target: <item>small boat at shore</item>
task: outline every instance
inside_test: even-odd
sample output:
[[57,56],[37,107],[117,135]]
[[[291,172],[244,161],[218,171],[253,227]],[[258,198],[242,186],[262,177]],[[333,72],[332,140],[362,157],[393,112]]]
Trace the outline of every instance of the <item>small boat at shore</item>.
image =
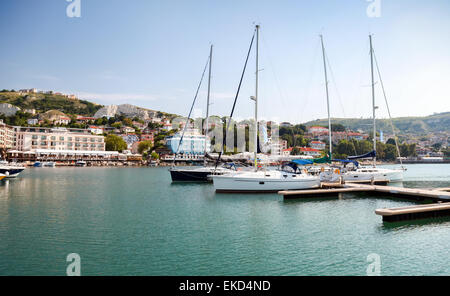
[[85,167],[87,166],[87,162],[86,161],[78,160],[75,164],[75,166],[80,167]]
[[4,180],[2,179],[6,178],[6,175],[2,174],[0,174],[0,180]]
[[24,166],[14,163],[9,163],[6,161],[0,161],[0,175],[3,175],[7,178],[16,178],[20,173],[26,169]]
[[54,162],[44,162],[36,161],[33,165],[33,167],[55,167],[56,165],[56,163]]

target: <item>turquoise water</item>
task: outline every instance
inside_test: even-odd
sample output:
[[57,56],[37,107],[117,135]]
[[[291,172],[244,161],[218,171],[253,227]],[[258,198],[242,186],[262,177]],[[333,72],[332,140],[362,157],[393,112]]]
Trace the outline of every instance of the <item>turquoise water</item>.
[[[29,168],[18,179],[0,182],[0,275],[66,275],[66,255],[77,252],[81,257],[81,275],[365,275],[368,263],[365,258],[373,252],[381,256],[381,275],[450,275],[449,251],[450,243],[450,219],[421,221],[386,224],[374,213],[374,209],[414,204],[410,201],[357,195],[346,195],[342,198],[328,198],[284,201],[277,194],[250,195],[215,194],[211,184],[171,184],[167,168]],[[450,187],[450,165],[409,165],[404,184],[409,187]]]

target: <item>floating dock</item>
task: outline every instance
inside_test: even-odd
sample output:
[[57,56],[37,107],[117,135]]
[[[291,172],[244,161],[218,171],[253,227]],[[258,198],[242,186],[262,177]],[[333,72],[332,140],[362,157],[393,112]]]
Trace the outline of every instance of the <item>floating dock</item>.
[[374,212],[378,215],[382,216],[384,222],[394,222],[408,220],[430,218],[436,218],[441,217],[450,216],[450,202],[446,203],[433,204],[425,205],[418,205],[403,207],[383,209],[378,209]]
[[297,190],[279,191],[278,194],[284,196],[284,198],[291,198],[314,197],[344,193],[372,192],[387,193],[388,195],[399,196],[416,200],[424,200],[428,199],[435,202],[444,201],[450,202],[450,192],[440,189],[432,189],[410,188],[388,186],[372,185],[360,184],[351,182],[353,183],[339,184],[334,184],[324,183],[321,185],[322,189],[302,190]]
[[376,209],[375,214],[383,216],[383,221],[390,222],[417,219],[450,216],[450,188],[427,189],[419,188],[410,188],[387,186],[371,185],[352,182],[343,184],[335,183],[321,183],[321,189],[279,191],[278,194],[283,195],[284,199],[301,198],[310,198],[336,195],[339,196],[345,193],[365,193],[367,192],[380,193],[403,198],[407,198],[419,201],[431,201],[435,204],[419,205],[387,209]]

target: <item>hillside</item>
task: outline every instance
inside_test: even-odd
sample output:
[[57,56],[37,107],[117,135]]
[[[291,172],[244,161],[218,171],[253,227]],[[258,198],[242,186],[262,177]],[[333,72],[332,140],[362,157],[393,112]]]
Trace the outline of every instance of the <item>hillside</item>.
[[40,113],[52,110],[58,110],[67,114],[76,114],[88,116],[92,116],[103,106],[90,102],[73,98],[69,98],[63,95],[40,93],[32,93],[22,94],[18,92],[2,91],[0,94],[0,103],[8,103],[23,109],[35,109]]
[[[396,132],[400,132],[402,134],[412,134],[419,135],[431,132],[450,132],[450,112],[446,112],[423,117],[406,117],[394,118],[393,122]],[[360,130],[370,132],[372,128],[372,119],[338,118],[333,118],[331,123],[337,124],[341,124],[352,130]],[[382,130],[389,134],[391,130],[390,124],[388,119],[377,119],[377,130]],[[328,126],[328,119],[319,119],[305,123],[306,126],[319,125]]]

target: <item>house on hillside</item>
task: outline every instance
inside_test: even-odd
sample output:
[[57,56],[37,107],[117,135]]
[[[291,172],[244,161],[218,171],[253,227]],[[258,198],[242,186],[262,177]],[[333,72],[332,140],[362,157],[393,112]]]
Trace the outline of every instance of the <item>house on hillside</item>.
[[51,122],[52,124],[57,125],[66,125],[70,123],[71,121],[70,117],[63,113],[63,112],[56,110],[50,110],[46,112],[41,114],[40,114],[39,118],[42,120],[47,120]]

